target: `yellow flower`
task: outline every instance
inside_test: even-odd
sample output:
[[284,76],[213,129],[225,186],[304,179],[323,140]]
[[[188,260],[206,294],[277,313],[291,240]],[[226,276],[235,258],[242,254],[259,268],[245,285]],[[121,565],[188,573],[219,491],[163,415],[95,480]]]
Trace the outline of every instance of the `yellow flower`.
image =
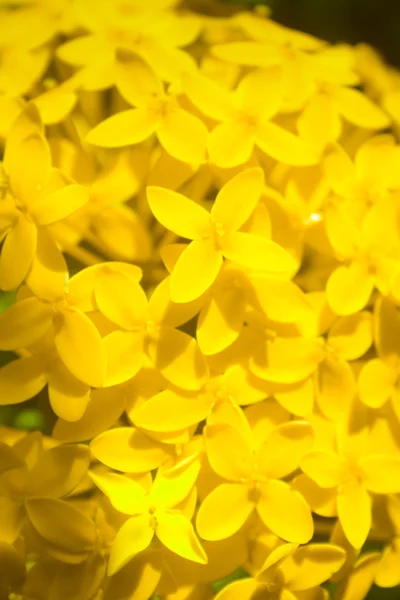
[[208,561],[206,555],[196,536],[189,518],[178,507],[188,496],[196,481],[199,466],[196,457],[190,457],[169,468],[159,470],[149,492],[145,491],[141,486],[132,479],[111,473],[103,475],[91,474],[93,481],[109,498],[114,507],[119,511],[132,517],[126,521],[117,534],[111,552],[108,569],[108,574],[112,575],[124,567],[134,556],[147,548],[155,535],[166,547],[187,559],[204,564]]
[[150,207],[155,217],[168,229],[180,236],[193,240],[183,252],[176,263],[171,276],[171,299],[175,302],[188,302],[197,298],[211,286],[220,272],[224,258],[231,260],[251,269],[263,270],[272,273],[287,273],[295,269],[294,261],[290,257],[279,245],[261,236],[239,231],[251,215],[257,204],[262,190],[263,178],[261,170],[257,168],[244,171],[226,183],[219,193],[209,213],[199,205],[178,193],[156,187],[149,187],[147,191]]
[[372,499],[371,494],[386,494],[395,493],[400,490],[400,457],[392,455],[387,455],[374,451],[368,450],[363,442],[363,432],[350,432],[338,436],[337,449],[315,449],[305,455],[300,462],[301,469],[321,488],[326,491],[328,497],[336,500],[337,513],[342,527],[347,539],[357,549],[362,547],[369,533],[371,526],[371,515]]
[[263,437],[257,436],[257,428],[252,432],[246,419],[243,419],[241,428],[222,421],[207,425],[204,431],[206,449],[209,462],[216,474],[229,482],[217,485],[203,501],[199,509],[196,524],[200,537],[209,540],[219,540],[231,536],[242,527],[255,509],[262,521],[272,532],[286,540],[296,543],[305,543],[311,539],[313,532],[313,524],[309,508],[303,497],[286,482],[281,480],[296,470],[303,455],[312,446],[313,440],[312,430],[308,423],[301,421],[294,421],[274,427],[274,423],[268,420],[269,404],[257,404],[247,411],[257,421],[265,416],[262,430]]
[[88,197],[84,189],[80,186],[70,182],[59,170],[52,168],[50,149],[41,131],[40,120],[34,108],[30,104],[16,121],[11,131],[6,144],[3,167],[5,183],[3,189],[3,197],[0,201],[1,227],[0,234],[4,239],[0,260],[0,288],[10,290],[19,286],[27,276],[30,270],[40,270],[47,259],[43,254],[51,253],[55,266],[54,270],[61,270],[60,266],[65,265],[62,255],[46,229],[50,225],[63,219],[79,209],[86,204]]
[[267,535],[257,541],[261,547],[257,552],[257,563],[263,556],[265,560],[255,568],[250,564],[251,571],[255,574],[250,578],[245,578],[231,583],[220,591],[215,598],[219,600],[248,600],[259,595],[274,596],[287,600],[294,600],[297,596],[297,592],[313,589],[330,578],[344,563],[346,554],[342,548],[331,544],[311,544],[301,547],[291,544],[285,544],[273,536]]

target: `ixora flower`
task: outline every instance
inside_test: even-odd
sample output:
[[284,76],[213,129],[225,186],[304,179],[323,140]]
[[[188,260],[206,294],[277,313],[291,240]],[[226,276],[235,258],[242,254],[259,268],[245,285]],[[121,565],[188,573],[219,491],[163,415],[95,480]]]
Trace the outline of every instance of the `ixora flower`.
[[159,222],[179,236],[193,240],[182,253],[176,263],[171,276],[171,298],[174,302],[183,303],[196,299],[210,287],[220,272],[224,257],[250,269],[261,270],[276,274],[293,273],[296,268],[295,262],[287,252],[273,241],[261,236],[239,231],[252,214],[259,200],[263,186],[263,174],[259,167],[242,172],[226,183],[218,194],[210,213],[200,206],[177,192],[152,186],[146,190],[151,210]]
[[313,444],[313,435],[311,426],[305,421],[294,421],[274,427],[268,420],[268,404],[256,404],[245,412],[257,422],[264,418],[263,430],[264,436],[261,441],[257,434],[257,427],[252,431],[246,418],[242,418],[242,427],[237,427],[226,422],[218,422],[207,425],[204,432],[205,443],[208,460],[214,472],[228,482],[216,486],[203,501],[199,509],[196,522],[197,531],[202,538],[215,541],[231,536],[242,527],[252,513],[256,510],[263,523],[274,533],[284,539],[296,543],[307,543],[313,535],[313,523],[309,507],[300,493],[293,489],[289,483],[282,481],[297,469],[301,458]]
[[[344,434],[339,431],[337,438],[337,444],[335,449],[317,448],[305,454],[300,462],[300,466],[304,473],[326,492],[326,503],[330,499],[336,502],[337,513],[346,538],[357,549],[361,548],[368,536],[371,527],[372,515],[372,494],[391,494],[400,492],[400,458],[395,455],[385,454],[369,450],[366,444],[367,433],[363,431],[348,431]],[[316,491],[311,494],[316,499]]]
[[4,157],[2,190],[4,195],[0,200],[0,237],[4,239],[0,257],[0,289],[10,290],[19,286],[28,274],[35,259],[40,262],[46,262],[41,245],[50,246],[55,262],[63,263],[62,254],[46,230],[48,226],[60,221],[83,207],[88,202],[88,195],[84,188],[72,182],[59,170],[52,168],[50,149],[41,129],[40,119],[34,106],[28,105],[27,109],[18,117],[7,140]]
[[182,506],[189,495],[195,483],[200,465],[195,455],[185,459],[169,468],[159,469],[150,490],[146,491],[140,484],[128,477],[111,473],[100,475],[91,473],[92,480],[109,498],[113,506],[120,512],[131,516],[124,524],[117,534],[111,552],[108,569],[109,576],[114,574],[125,566],[134,556],[147,548],[155,535],[167,548],[186,559],[204,564],[207,562],[207,557],[195,533],[190,520],[185,514]]
[[303,592],[307,590],[312,590],[327,580],[343,566],[347,555],[344,550],[338,546],[331,544],[311,544],[302,547],[292,544],[287,544],[268,534],[257,539],[253,545],[262,547],[255,549],[257,563],[261,562],[261,558],[265,559],[262,564],[254,565],[250,559],[247,569],[255,576],[234,581],[221,590],[216,596],[216,600],[250,600],[254,598],[262,597],[267,600],[277,598],[284,600],[294,600],[298,597],[296,592]]
[[[120,269],[128,271],[131,277],[141,278],[141,271],[137,266],[115,263],[114,268],[111,264],[106,266],[98,265],[82,271],[68,281],[68,274],[62,270],[54,273],[52,269],[38,268],[35,272],[34,287],[37,297],[27,293],[0,315],[0,349],[5,350],[21,350],[48,336],[53,343],[58,355],[68,371],[77,379],[88,386],[100,387],[105,383],[107,358],[101,335],[95,324],[88,314],[97,311],[92,297],[94,284],[109,273]],[[20,370],[24,370],[24,358],[14,366],[12,373],[15,378]],[[35,356],[28,361],[35,365]],[[21,373],[22,382],[27,377]],[[31,286],[34,281],[28,278]],[[39,375],[36,367],[35,373]],[[50,263],[53,268],[55,263]]]

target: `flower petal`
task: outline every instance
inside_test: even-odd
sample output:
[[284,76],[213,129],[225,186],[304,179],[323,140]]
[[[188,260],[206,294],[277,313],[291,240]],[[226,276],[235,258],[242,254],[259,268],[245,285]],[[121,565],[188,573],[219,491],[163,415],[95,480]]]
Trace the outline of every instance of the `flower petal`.
[[49,194],[35,203],[32,212],[39,225],[43,226],[55,223],[70,216],[84,206],[88,202],[89,198],[88,194],[84,187],[76,184],[70,184]]
[[40,302],[37,298],[31,297],[15,303],[0,314],[0,350],[13,350],[23,348],[33,343],[43,336],[51,328],[52,316],[52,310],[50,305]]
[[222,225],[223,229],[227,232],[238,230],[246,222],[253,212],[260,198],[264,183],[264,175],[261,168],[255,167],[243,171],[228,181],[222,188],[215,199],[211,212],[211,216],[214,221]]
[[326,450],[317,450],[319,449],[308,452],[302,459],[300,463],[301,469],[314,481],[322,488],[331,488],[336,487],[343,482],[347,473],[346,466],[343,459],[336,454]]
[[171,383],[186,390],[199,390],[206,381],[208,374],[208,367],[204,357],[201,352],[195,339],[181,331],[166,327],[161,329],[158,339],[154,343],[149,345],[149,355],[158,371]]
[[371,456],[365,457],[360,460],[360,467],[364,473],[363,482],[367,490],[374,493],[381,494],[394,494],[400,492],[400,459],[395,456],[386,456],[377,454]]
[[121,271],[112,270],[101,272],[96,280],[94,289],[96,302],[99,309],[105,317],[123,329],[131,330],[139,327],[143,327],[147,317],[148,301],[145,293],[139,283],[132,277]]
[[147,196],[151,211],[157,220],[167,229],[177,234],[178,236],[190,239],[202,239],[210,229],[210,215],[205,209],[195,202],[174,191],[155,186],[149,186],[147,189]]
[[202,502],[199,508],[196,521],[196,527],[199,534],[203,539],[211,541],[218,541],[229,537],[239,531],[255,508],[255,503],[250,500],[250,488],[242,484],[234,484],[228,483],[219,485],[210,492]]
[[258,455],[258,463],[260,471],[267,477],[275,479],[280,479],[287,476],[298,468],[301,460],[306,453],[310,450],[314,442],[314,437],[312,427],[305,421],[292,421],[278,426],[272,430]]
[[10,180],[10,186],[13,194],[21,203],[27,207],[33,206],[36,199],[40,196],[41,190],[49,177],[51,166],[51,156],[48,144],[44,136],[38,133],[33,133],[20,141],[17,152],[13,154],[7,166],[7,169]]
[[130,518],[121,528],[118,532],[113,543],[110,554],[108,566],[108,575],[110,576],[121,570],[135,555],[144,550],[150,545],[154,535],[154,531],[150,524],[151,516],[147,514]]
[[217,593],[214,600],[250,600],[257,597],[257,592],[262,589],[259,583],[255,580],[251,578],[244,578],[246,579],[237,580],[230,583]]
[[262,151],[276,160],[284,162],[286,164],[297,166],[306,166],[315,164],[317,161],[317,157],[303,141],[290,132],[272,122],[268,122],[258,126],[256,134],[256,144]]
[[28,272],[35,255],[37,243],[37,229],[33,222],[24,214],[21,213],[15,226],[11,228],[6,237],[1,250],[0,259],[0,289],[7,290],[11,290],[16,288],[22,283]]
[[252,154],[254,146],[254,136],[251,128],[248,124],[237,121],[229,121],[216,126],[209,135],[208,142],[208,149],[210,157],[210,161],[219,167],[224,168],[232,168],[246,163],[250,158]]
[[152,431],[161,432],[176,431],[187,428],[200,422],[206,418],[211,409],[213,398],[204,394],[193,397],[188,395],[179,394],[171,390],[166,389],[146,401],[136,410],[131,415],[132,420],[136,426]]
[[357,482],[351,482],[342,486],[339,491],[337,498],[337,505],[340,522],[346,537],[353,547],[357,549],[361,548],[368,536],[371,526],[371,499],[366,489]]
[[286,250],[276,243],[264,237],[243,232],[235,232],[224,235],[221,239],[221,244],[223,255],[227,258],[250,269],[256,269],[279,274],[293,274],[296,269],[296,264],[293,258]]
[[44,300],[50,301],[62,297],[67,288],[68,276],[68,267],[61,251],[56,244],[49,233],[43,227],[38,230],[36,252],[26,279],[26,283],[35,296]]
[[95,523],[84,514],[72,505],[58,499],[42,497],[36,497],[27,499],[25,504],[28,516],[33,526],[36,530],[45,540],[61,550],[73,553],[80,553],[93,550],[96,543],[96,530]]
[[243,478],[247,479],[250,475],[254,461],[252,449],[244,435],[235,427],[224,422],[220,422],[207,426],[204,431],[206,449],[208,459],[212,468],[217,474],[226,479],[233,481],[239,481]]
[[106,356],[102,339],[97,329],[91,320],[83,313],[77,310],[70,308],[57,314],[55,321],[55,335],[54,340],[57,351],[61,359],[70,372],[78,379],[88,385],[95,387],[101,387],[104,383],[106,372]]
[[335,98],[338,109],[347,120],[359,127],[369,129],[383,129],[389,126],[390,120],[383,110],[375,104],[364,94],[358,90],[342,86],[336,90]]
[[116,148],[138,143],[144,141],[155,132],[158,122],[147,108],[138,108],[124,111],[116,114],[106,119],[91,130],[86,139],[88,143],[97,146],[108,148]]
[[84,445],[71,445],[61,444],[42,453],[39,459],[29,473],[27,484],[27,492],[29,496],[41,496],[57,498],[65,496],[73,491],[81,482],[86,475],[88,470],[91,458],[89,448]]
[[119,331],[114,331],[104,337],[103,341],[107,362],[107,368],[105,382],[105,386],[113,386],[128,381],[138,373],[142,367],[145,359],[144,348],[144,334],[141,332]]
[[180,256],[177,261],[171,276],[171,284],[170,291],[172,302],[181,303],[189,302],[198,298],[209,289],[219,274],[223,261],[222,253],[216,249],[212,239],[200,240],[190,243]]
[[177,109],[167,113],[160,123],[157,129],[157,136],[162,147],[167,151],[169,155],[183,162],[197,165],[204,162],[206,149],[208,132],[207,128],[199,118],[185,110],[181,109]]
[[360,372],[358,383],[360,398],[366,405],[372,408],[380,408],[390,398],[394,390],[397,376],[397,372],[379,358],[375,358],[364,363]]
[[18,404],[34,397],[44,388],[47,382],[47,373],[41,356],[34,355],[15,360],[0,368],[0,405],[9,405]]
[[52,409],[58,417],[67,421],[78,421],[84,414],[91,397],[90,387],[77,379],[70,373],[60,359],[53,362],[49,376],[48,387],[49,399]]
[[344,565],[346,558],[346,553],[344,549],[338,546],[331,544],[310,544],[297,549],[294,554],[285,561],[285,581],[290,590],[294,591],[298,591],[310,589],[320,585],[326,581]]
[[314,528],[310,508],[300,493],[285,482],[276,480],[270,480],[260,485],[260,498],[257,504],[257,511],[264,524],[276,535],[289,542],[303,544],[307,543],[312,537]]
[[341,266],[336,269],[329,278],[327,284],[326,289],[327,299],[330,306],[335,313],[339,315],[349,315],[357,312],[363,309],[367,303],[370,297],[374,287],[374,283],[373,278],[361,264],[354,262],[349,267]]
[[124,472],[135,473],[147,472],[157,468],[169,457],[170,452],[164,445],[153,440],[148,437],[140,430],[130,427],[118,427],[104,432],[97,436],[91,443],[90,447],[94,457],[101,462],[110,468]]
[[186,559],[202,564],[206,564],[208,559],[206,554],[199,541],[195,533],[192,525],[188,518],[178,512],[168,511],[160,514],[157,518],[157,523],[155,531],[156,535],[163,545],[173,552]]
[[103,472],[97,473],[92,471],[89,474],[92,480],[95,484],[109,499],[111,503],[117,511],[129,515],[136,516],[146,512],[148,508],[148,502],[146,501],[144,488],[136,481],[126,476],[110,472]]

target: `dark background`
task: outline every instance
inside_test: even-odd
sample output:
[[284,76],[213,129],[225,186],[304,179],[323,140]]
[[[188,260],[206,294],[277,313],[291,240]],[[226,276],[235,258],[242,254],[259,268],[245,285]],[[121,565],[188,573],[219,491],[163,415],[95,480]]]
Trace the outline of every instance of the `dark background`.
[[[240,0],[240,4],[247,4],[251,6],[264,4],[271,8],[273,19],[283,24],[315,35],[330,42],[347,42],[351,43],[366,42],[372,45],[380,51],[390,63],[400,68],[400,0]],[[235,4],[237,0],[224,0],[228,3]]]

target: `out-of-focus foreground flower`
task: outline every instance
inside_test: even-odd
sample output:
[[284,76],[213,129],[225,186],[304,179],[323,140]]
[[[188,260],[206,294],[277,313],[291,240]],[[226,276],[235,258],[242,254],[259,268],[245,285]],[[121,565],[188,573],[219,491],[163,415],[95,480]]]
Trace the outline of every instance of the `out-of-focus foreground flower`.
[[0,600],[327,600],[363,600],[372,585],[391,587],[400,584],[400,144],[400,77],[368,46],[331,45],[309,35],[280,26],[259,10],[227,14],[215,3],[213,15],[199,13],[189,0],[13,0],[0,3],[0,292],[8,307],[0,312],[0,407],[37,406],[43,414],[43,432],[0,428]]

